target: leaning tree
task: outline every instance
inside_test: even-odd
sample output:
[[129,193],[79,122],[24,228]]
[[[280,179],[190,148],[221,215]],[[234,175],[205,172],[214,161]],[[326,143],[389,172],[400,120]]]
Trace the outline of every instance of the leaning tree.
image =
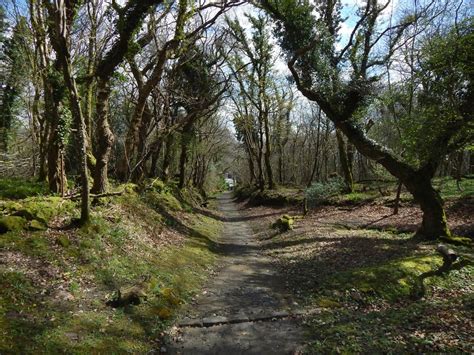
[[[461,22],[462,14],[458,6],[449,29],[442,20],[425,40],[425,46],[430,46],[435,39],[443,43],[447,53],[426,50],[427,57],[419,61],[431,73],[424,77],[425,81],[419,88],[419,94],[424,96],[418,103],[426,106],[419,111],[426,118],[418,121],[423,125],[418,134],[424,135],[424,150],[430,152],[414,163],[405,159],[368,137],[361,119],[367,111],[368,104],[383,84],[383,68],[396,53],[402,44],[410,41],[421,32],[431,30],[430,26],[441,15],[445,21],[447,8],[434,1],[401,16],[395,24],[393,19],[385,27],[383,18],[390,4],[390,0],[382,4],[376,0],[368,0],[359,7],[357,14],[347,19],[342,18],[341,5],[339,0],[314,1],[302,0],[263,0],[256,3],[273,16],[277,36],[282,47],[289,56],[288,66],[299,90],[306,98],[317,103],[327,116],[358,150],[362,154],[380,164],[403,183],[419,204],[423,212],[423,219],[419,234],[429,238],[450,236],[440,193],[433,188],[432,179],[442,158],[451,151],[472,138],[473,117],[472,112],[472,80],[473,32],[472,19]],[[348,37],[342,39],[339,34],[344,21],[355,22]],[[439,93],[440,85],[445,85],[452,94],[442,97]],[[439,96],[428,99],[431,90],[425,89],[430,86],[436,87],[434,95]],[[442,110],[448,100],[450,109],[449,114]],[[435,130],[432,124],[434,119],[437,123]]]

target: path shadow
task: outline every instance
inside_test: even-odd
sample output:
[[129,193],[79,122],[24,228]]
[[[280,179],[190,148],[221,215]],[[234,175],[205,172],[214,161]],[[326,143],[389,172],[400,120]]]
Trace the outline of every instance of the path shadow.
[[411,239],[401,238],[386,239],[367,236],[311,236],[306,238],[275,241],[262,245],[264,249],[274,254],[285,255],[280,271],[288,283],[289,289],[295,291],[295,295],[300,294],[308,294],[320,291],[326,280],[339,273],[343,273],[389,263],[392,261],[413,255],[418,243]]
[[[192,208],[193,212],[198,213],[217,220],[224,222],[243,222],[277,215],[281,215],[281,212],[268,213],[249,216],[238,216],[234,217],[224,216],[217,214],[210,210],[194,207]],[[233,211],[229,211],[231,212],[238,213],[238,208]]]

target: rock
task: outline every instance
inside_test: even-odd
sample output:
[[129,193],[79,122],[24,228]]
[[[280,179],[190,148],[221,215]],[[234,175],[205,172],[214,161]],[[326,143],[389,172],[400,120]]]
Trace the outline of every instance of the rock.
[[28,225],[28,229],[32,231],[37,231],[46,230],[47,228],[47,226],[43,223],[35,219],[34,219],[30,221]]
[[2,216],[4,217],[0,217],[0,234],[5,233],[9,231],[16,231],[24,229],[26,227],[27,223],[26,219],[20,216]]
[[63,247],[69,247],[71,243],[67,235],[60,235],[56,240],[57,243]]
[[242,323],[249,322],[249,317],[245,314],[238,314],[234,316],[233,316],[229,319],[229,323]]
[[68,332],[64,333],[65,338],[66,337],[71,341],[75,341],[79,340],[79,335],[77,333],[71,332]]
[[289,313],[285,311],[276,311],[272,312],[270,316],[273,318],[278,318],[276,319],[287,317],[289,316]]
[[66,291],[62,290],[61,290],[57,292],[56,297],[64,301],[73,301],[75,298],[72,294]]

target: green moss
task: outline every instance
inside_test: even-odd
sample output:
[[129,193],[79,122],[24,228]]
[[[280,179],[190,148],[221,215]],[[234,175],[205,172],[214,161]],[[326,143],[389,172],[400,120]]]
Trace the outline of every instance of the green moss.
[[67,248],[68,247],[72,244],[67,236],[68,235],[60,235],[57,239],[57,243],[63,247]]
[[368,203],[374,201],[374,200],[377,196],[376,192],[372,191],[367,191],[369,192],[354,192],[347,194],[339,195],[329,199],[329,202],[333,204],[355,204]]
[[442,241],[453,244],[458,245],[470,246],[474,243],[472,243],[472,239],[470,238],[460,236],[456,236],[451,234],[452,235],[450,235],[446,237],[440,238],[441,240]]
[[39,231],[46,230],[47,228],[47,226],[43,223],[35,219],[33,220],[31,220],[28,224],[28,230],[35,231]]
[[323,298],[319,298],[315,303],[320,307],[327,308],[335,308],[342,307],[342,305],[338,302],[328,298],[322,297]]
[[178,199],[170,193],[166,192],[159,193],[155,191],[147,191],[144,196],[144,197],[149,204],[158,209],[162,209],[174,211],[182,211],[182,206]]
[[47,194],[47,188],[45,183],[28,180],[11,178],[2,178],[0,181],[0,198],[7,199],[22,199],[33,196],[42,195]]
[[121,189],[127,194],[132,194],[136,193],[139,189],[138,185],[133,183],[128,183],[120,186]]
[[474,196],[474,180],[471,175],[470,177],[461,179],[459,183],[460,189],[458,188],[456,180],[450,177],[438,178],[433,179],[433,186],[440,191],[441,197],[445,199],[468,198]]
[[340,273],[327,279],[322,287],[327,290],[354,290],[362,292],[367,297],[379,297],[388,300],[393,301],[411,296],[413,291],[418,285],[418,276],[424,273],[438,268],[442,263],[442,258],[437,255],[423,255],[425,256],[408,257],[372,267],[363,268]]
[[18,231],[24,229],[27,225],[27,221],[25,218],[18,216],[2,216],[4,217],[0,217],[0,233],[5,233],[11,231]]
[[23,200],[14,202],[8,201],[0,202],[0,209],[2,209],[4,214],[23,217],[29,221],[34,220],[47,224],[50,220],[56,216],[57,216],[74,212],[75,205],[71,200],[65,200],[60,197],[31,197]]

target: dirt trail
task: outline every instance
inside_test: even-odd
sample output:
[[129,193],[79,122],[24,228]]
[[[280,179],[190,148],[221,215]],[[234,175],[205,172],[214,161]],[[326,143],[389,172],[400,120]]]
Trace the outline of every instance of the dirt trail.
[[261,254],[251,229],[239,212],[230,193],[225,193],[219,197],[219,208],[225,217],[225,224],[221,241],[221,250],[224,255],[223,265],[215,277],[213,277],[192,304],[188,306],[176,323],[175,334],[166,346],[166,353],[176,354],[293,354],[298,352],[304,342],[304,330],[300,323],[299,315],[289,297],[285,294],[282,281],[273,269],[269,259]]

